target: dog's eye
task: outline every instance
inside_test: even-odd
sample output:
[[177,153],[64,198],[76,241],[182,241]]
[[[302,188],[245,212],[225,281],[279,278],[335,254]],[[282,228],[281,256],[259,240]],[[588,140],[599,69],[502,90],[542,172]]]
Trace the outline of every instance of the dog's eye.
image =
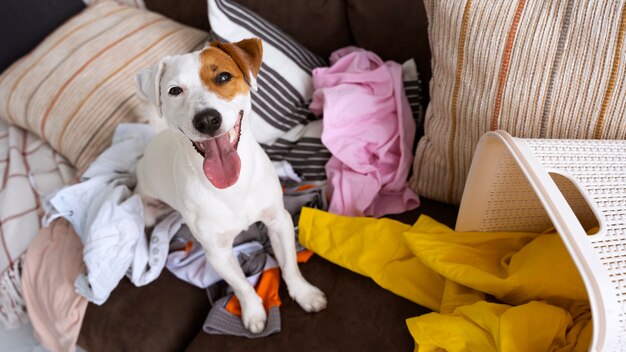
[[179,95],[183,92],[182,88],[176,86],[171,88],[170,88],[168,93],[171,95],[175,96]]
[[222,84],[228,82],[232,77],[230,73],[226,72],[222,72],[216,76],[215,81],[218,84]]

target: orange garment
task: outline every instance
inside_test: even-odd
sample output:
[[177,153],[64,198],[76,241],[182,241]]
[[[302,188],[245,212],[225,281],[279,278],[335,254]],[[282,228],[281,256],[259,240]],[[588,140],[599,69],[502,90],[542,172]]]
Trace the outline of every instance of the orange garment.
[[[268,313],[271,307],[279,307],[282,303],[278,293],[280,284],[280,269],[276,267],[264,270],[256,286],[256,292],[262,300],[266,311]],[[241,308],[240,303],[235,295],[233,295],[226,305],[225,309],[235,315],[241,317]],[[311,258],[314,253],[309,250],[304,250],[297,253],[297,259],[299,263],[305,263]]]

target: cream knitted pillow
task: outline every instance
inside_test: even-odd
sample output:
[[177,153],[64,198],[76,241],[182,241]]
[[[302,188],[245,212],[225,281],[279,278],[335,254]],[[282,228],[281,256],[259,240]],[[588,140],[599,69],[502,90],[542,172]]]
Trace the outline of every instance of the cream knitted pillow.
[[503,129],[515,136],[531,138],[585,138],[626,139],[626,54],[623,42],[626,23],[626,1],[551,0],[539,1],[517,0],[513,1],[425,0],[429,23],[429,35],[432,53],[433,78],[430,84],[431,100],[426,113],[425,135],[418,144],[411,185],[420,195],[441,201],[459,204],[474,150],[481,135],[490,130]]

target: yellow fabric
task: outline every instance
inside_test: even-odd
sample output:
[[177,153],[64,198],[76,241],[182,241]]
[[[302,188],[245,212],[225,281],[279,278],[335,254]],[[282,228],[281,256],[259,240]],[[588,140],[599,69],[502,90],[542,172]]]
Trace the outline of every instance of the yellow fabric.
[[584,284],[558,234],[471,232],[458,233],[423,214],[413,226],[386,219],[358,218],[340,216],[305,207],[301,214],[299,226],[300,243],[332,262],[371,278],[381,286],[435,312],[406,320],[416,344],[416,351],[582,351],[588,349],[592,333],[591,315]]

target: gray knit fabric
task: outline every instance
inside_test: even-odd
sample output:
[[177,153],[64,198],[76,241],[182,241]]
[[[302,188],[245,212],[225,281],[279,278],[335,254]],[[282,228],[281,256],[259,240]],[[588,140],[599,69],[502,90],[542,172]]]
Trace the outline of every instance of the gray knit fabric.
[[271,307],[269,311],[266,325],[264,330],[258,334],[254,334],[244,328],[242,321],[239,317],[233,315],[224,308],[232,294],[230,294],[216,301],[208,315],[203,326],[203,330],[210,334],[231,335],[252,338],[256,338],[268,336],[275,333],[280,332],[281,328],[280,315],[279,307]]

